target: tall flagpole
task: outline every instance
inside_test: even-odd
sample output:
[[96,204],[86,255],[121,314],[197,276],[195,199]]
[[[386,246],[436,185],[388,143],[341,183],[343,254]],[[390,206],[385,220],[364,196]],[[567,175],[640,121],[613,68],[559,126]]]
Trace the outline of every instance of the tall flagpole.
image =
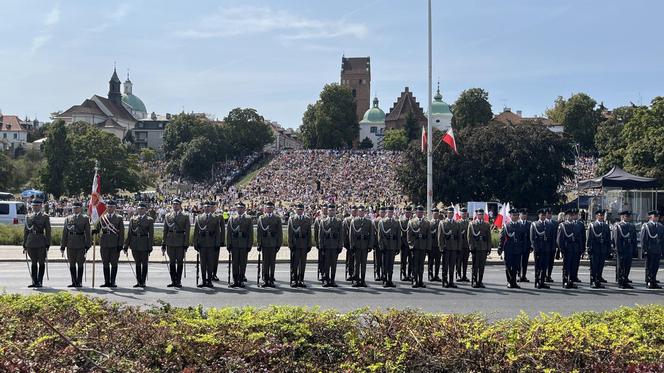
[[428,104],[427,127],[427,207],[427,213],[431,218],[432,214],[433,194],[432,171],[433,167],[432,156],[432,120],[431,116],[432,94],[432,20],[431,0],[428,0]]

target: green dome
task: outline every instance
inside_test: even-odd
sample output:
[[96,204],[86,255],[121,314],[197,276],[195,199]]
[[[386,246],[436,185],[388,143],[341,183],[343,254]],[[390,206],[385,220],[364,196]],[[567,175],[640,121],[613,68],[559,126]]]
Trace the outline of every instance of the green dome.
[[431,105],[431,114],[434,115],[448,114],[452,115],[449,105],[442,100],[442,96],[440,92],[440,89],[438,87],[437,94],[434,96],[434,100]]
[[373,107],[365,112],[364,116],[361,122],[380,123],[385,123],[385,113],[378,106],[378,99],[374,97]]
[[127,104],[130,107],[136,112],[140,112],[147,113],[146,107],[142,100],[136,96],[132,94],[123,94],[122,99],[123,103]]

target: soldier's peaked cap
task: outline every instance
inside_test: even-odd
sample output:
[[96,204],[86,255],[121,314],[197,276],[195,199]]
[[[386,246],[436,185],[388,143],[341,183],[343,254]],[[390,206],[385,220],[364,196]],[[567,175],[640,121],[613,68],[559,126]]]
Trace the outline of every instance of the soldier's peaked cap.
[[605,210],[601,209],[599,209],[595,211],[595,215],[603,215],[605,214]]
[[517,214],[520,212],[516,209],[510,209],[509,212],[509,214]]
[[330,209],[336,209],[336,205],[331,203],[327,205],[327,208]]
[[266,203],[267,208],[268,207],[274,207],[275,205],[273,202],[269,201]]
[[299,203],[295,205],[296,209],[304,209],[304,205],[303,203]]
[[365,207],[363,205],[359,205],[358,207],[357,205],[357,210],[365,210]]
[[657,216],[659,216],[659,212],[656,210],[652,210],[648,212],[648,215]]
[[77,201],[73,203],[73,207],[82,207],[82,203],[78,201]]
[[541,214],[545,214],[545,209],[539,209],[538,211],[537,209],[537,213],[538,215]]
[[475,213],[483,213],[485,212],[483,208],[479,208],[475,210]]
[[618,214],[622,216],[624,215],[627,216],[631,215],[631,211],[627,210],[623,210],[625,211],[622,211]]
[[454,212],[455,210],[455,208],[453,207],[449,207],[445,210],[448,212]]
[[519,211],[521,214],[527,214],[527,209],[524,208]]
[[423,206],[419,205],[416,207],[417,212],[418,211],[425,211],[425,208]]
[[574,210],[572,209],[568,209],[567,211],[566,209],[564,213],[567,215],[569,215],[574,214]]
[[33,205],[41,205],[43,203],[41,199],[36,199],[38,198],[34,199],[33,200],[31,203]]
[[468,211],[469,210],[465,207],[464,207],[459,210],[463,213],[467,213]]
[[439,212],[439,209],[434,207],[435,208],[432,208],[431,212]]

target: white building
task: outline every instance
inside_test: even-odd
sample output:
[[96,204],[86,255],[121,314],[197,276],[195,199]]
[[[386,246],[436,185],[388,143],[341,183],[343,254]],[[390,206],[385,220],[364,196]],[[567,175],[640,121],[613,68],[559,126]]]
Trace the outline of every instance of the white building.
[[4,115],[0,114],[0,149],[5,150],[13,150],[24,146],[27,142],[27,130],[22,124],[18,116],[12,115]]
[[360,144],[366,137],[371,141],[373,145],[372,149],[383,149],[383,144],[385,128],[385,112],[379,108],[379,101],[376,96],[373,101],[373,106],[365,112],[363,118],[359,123],[359,140]]
[[438,84],[437,92],[431,105],[431,109],[432,127],[437,129],[442,132],[446,132],[451,126],[451,121],[453,115],[448,104],[442,100],[442,95],[441,95],[439,86]]
[[264,147],[264,151],[268,152],[272,151],[291,150],[299,150],[303,149],[303,143],[297,138],[297,134],[292,129],[288,128],[286,129],[276,122],[268,120],[264,121],[271,129],[274,137],[274,141]]

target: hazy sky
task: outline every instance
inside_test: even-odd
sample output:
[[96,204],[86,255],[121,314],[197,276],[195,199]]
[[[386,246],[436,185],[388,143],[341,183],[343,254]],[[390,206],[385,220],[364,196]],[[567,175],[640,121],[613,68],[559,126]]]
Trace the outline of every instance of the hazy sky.
[[[129,68],[135,92],[145,103],[148,110],[159,113],[187,111],[208,112],[221,118],[233,107],[254,107],[264,116],[288,127],[298,127],[307,104],[314,102],[324,84],[339,81],[341,56],[371,56],[372,69],[371,96],[378,95],[381,108],[387,112],[405,86],[409,86],[424,108],[427,95],[426,0],[325,1],[317,0],[283,1],[25,1],[0,1],[0,109],[3,113],[47,119],[49,112],[66,109],[95,94],[106,95],[114,61],[123,82]],[[648,103],[652,97],[664,94],[664,45],[661,24],[664,2],[656,1],[451,1],[433,0],[433,75],[440,78],[444,99],[452,103],[465,88],[480,87],[488,90],[495,114],[507,106],[530,115],[542,114],[557,96],[583,91],[612,108],[629,102]]]

